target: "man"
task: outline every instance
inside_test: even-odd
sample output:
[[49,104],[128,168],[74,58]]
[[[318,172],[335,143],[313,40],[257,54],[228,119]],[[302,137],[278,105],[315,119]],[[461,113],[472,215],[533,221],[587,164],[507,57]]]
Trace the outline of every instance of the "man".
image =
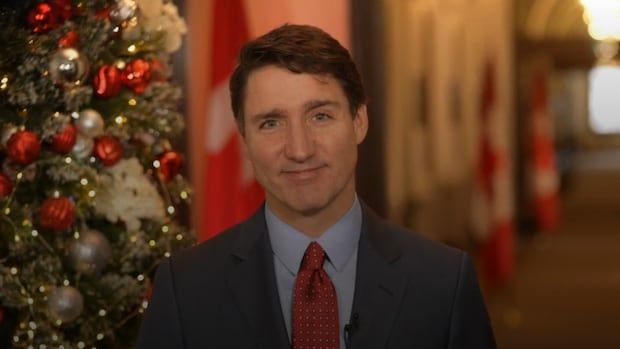
[[266,204],[252,217],[211,240],[164,260],[155,277],[154,293],[142,325],[137,348],[339,348],[474,348],[478,349],[495,348],[493,335],[471,261],[465,253],[428,240],[380,219],[356,197],[354,177],[358,146],[365,137],[368,126],[365,94],[358,72],[349,54],[337,41],[321,30],[310,26],[284,25],[245,45],[239,55],[239,64],[231,78],[230,86],[233,111],[257,179],[266,190]]

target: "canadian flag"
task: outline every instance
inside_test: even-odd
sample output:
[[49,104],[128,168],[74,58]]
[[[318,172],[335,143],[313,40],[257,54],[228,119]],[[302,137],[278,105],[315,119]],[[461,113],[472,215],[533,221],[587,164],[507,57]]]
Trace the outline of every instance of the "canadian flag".
[[211,92],[207,108],[207,129],[205,149],[206,172],[204,197],[205,201],[199,240],[205,240],[246,218],[257,209],[264,199],[264,192],[254,178],[251,165],[242,152],[242,139],[237,130],[231,108],[228,82],[236,63],[236,58],[240,48],[249,39],[248,28],[242,0],[213,0],[213,10],[214,14],[212,36]]
[[485,278],[490,288],[495,288],[502,285],[512,276],[514,268],[514,234],[513,211],[513,198],[511,168],[511,161],[508,150],[508,134],[509,130],[506,118],[502,118],[498,111],[495,70],[495,66],[490,62],[485,65],[480,105],[480,137],[475,186],[472,205],[473,230],[479,246],[478,255],[481,262]]
[[538,70],[533,76],[532,82],[531,107],[529,126],[528,175],[530,194],[530,200],[534,218],[538,228],[544,232],[550,232],[555,230],[559,223],[559,183],[554,144],[553,145],[554,134],[552,114],[549,109],[548,88],[546,75]]

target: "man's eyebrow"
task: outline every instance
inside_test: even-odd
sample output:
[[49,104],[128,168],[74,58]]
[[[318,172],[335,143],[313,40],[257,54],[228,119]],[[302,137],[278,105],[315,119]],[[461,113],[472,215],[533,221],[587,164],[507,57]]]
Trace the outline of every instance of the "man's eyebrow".
[[336,101],[332,100],[313,100],[306,102],[304,105],[304,110],[307,111],[311,111],[311,110],[325,106],[330,106],[339,107],[340,103]]

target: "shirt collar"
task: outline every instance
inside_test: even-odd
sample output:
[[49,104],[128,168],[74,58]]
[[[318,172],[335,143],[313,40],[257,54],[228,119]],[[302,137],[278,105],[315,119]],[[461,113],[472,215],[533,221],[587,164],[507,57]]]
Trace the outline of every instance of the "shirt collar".
[[317,241],[325,251],[329,261],[337,271],[341,271],[357,249],[362,223],[362,209],[356,195],[354,203],[348,212],[329,228],[318,239],[312,239],[289,225],[276,216],[266,203],[265,206],[265,217],[272,248],[275,255],[292,274],[296,275],[307,247],[312,241]]

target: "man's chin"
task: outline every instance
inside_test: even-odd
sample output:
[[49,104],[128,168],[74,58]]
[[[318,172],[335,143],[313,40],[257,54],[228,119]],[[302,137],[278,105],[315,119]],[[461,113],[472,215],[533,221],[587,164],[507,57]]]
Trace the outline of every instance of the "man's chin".
[[297,212],[306,217],[310,217],[316,215],[321,211],[326,207],[323,205],[309,205],[298,209]]
[[307,216],[312,216],[317,214],[328,205],[324,202],[317,200],[309,201],[311,200],[299,200],[301,201],[292,202],[288,205],[288,209],[299,215],[309,217]]
[[302,193],[294,193],[295,195],[276,197],[276,196],[269,197],[267,194],[267,201],[271,208],[277,211],[282,210],[281,214],[302,217],[311,217],[319,214],[330,207],[335,198],[331,197],[325,193],[311,192],[306,191],[305,195],[299,195]]
[[317,215],[329,205],[329,200],[309,200],[306,198],[305,200],[301,200],[289,201],[288,203],[284,202],[284,205],[288,211],[289,211],[293,214],[300,216],[309,217]]

